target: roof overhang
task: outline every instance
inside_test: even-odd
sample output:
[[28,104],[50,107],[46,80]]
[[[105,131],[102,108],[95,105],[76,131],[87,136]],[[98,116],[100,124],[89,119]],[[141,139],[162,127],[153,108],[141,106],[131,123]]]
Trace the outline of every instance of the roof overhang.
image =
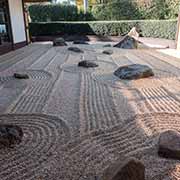
[[26,3],[35,3],[46,2],[50,2],[50,0],[22,0]]

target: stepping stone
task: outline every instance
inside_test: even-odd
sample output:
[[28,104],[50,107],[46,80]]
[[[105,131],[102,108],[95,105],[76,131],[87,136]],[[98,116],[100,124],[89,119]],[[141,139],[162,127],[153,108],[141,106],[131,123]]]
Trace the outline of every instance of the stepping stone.
[[134,158],[129,158],[125,160],[119,160],[117,161],[106,169],[105,172],[102,177],[101,180],[145,180],[145,167],[142,162]]
[[159,146],[158,148],[158,152],[159,156],[166,158],[169,158],[176,159],[180,160],[180,133],[176,131],[172,130],[167,130],[169,131],[166,131],[160,134],[158,145]]
[[105,50],[104,49],[103,54],[112,55],[113,54],[113,50]]
[[132,37],[128,35],[127,35],[117,44],[113,46],[115,47],[125,49],[137,49],[138,46],[138,42]]
[[14,73],[14,77],[18,79],[29,79],[29,75],[28,74],[18,73]]
[[104,45],[102,46],[104,47],[111,47],[111,44],[106,44]]
[[54,39],[53,44],[53,46],[67,46],[67,44],[63,38],[56,38],[58,39]]
[[114,75],[120,78],[120,79],[133,80],[138,79],[150,77],[155,75],[154,74],[151,68],[146,65],[134,64],[131,65],[123,66],[117,69],[114,73]]
[[22,130],[19,126],[15,125],[0,125],[0,147],[6,147],[10,148],[17,144],[21,143],[23,135],[23,131]]
[[82,53],[85,52],[77,47],[69,47],[68,50],[71,51],[78,53]]
[[72,44],[83,44],[88,45],[88,43],[82,40],[76,40],[72,42],[74,43]]
[[86,60],[80,62],[79,61],[78,66],[88,68],[92,68],[99,67],[97,66],[99,65],[94,62]]

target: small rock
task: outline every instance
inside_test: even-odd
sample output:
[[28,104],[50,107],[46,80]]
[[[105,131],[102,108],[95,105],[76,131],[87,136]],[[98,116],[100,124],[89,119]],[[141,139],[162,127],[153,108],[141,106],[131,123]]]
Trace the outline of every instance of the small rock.
[[106,169],[104,174],[103,175],[101,180],[145,180],[145,167],[142,162],[134,158],[129,158],[124,161],[123,160],[119,160],[110,166]]
[[14,73],[14,77],[18,79],[29,79],[29,75],[28,74],[18,73]]
[[136,27],[133,27],[128,34],[129,36],[134,38],[137,39],[139,38],[139,34],[136,29]]
[[120,78],[121,79],[125,79],[129,80],[138,79],[150,77],[155,75],[154,74],[151,68],[146,65],[134,64],[131,65],[123,66],[117,69],[114,73],[114,75]]
[[71,51],[78,53],[82,53],[85,52],[77,47],[69,47],[68,50]]
[[54,38],[53,45],[54,46],[67,46],[67,44],[63,38],[56,38],[55,40]]
[[102,46],[104,47],[111,47],[111,44],[106,44],[104,45]]
[[172,130],[167,130],[169,131],[166,131],[162,133],[161,134],[159,138],[159,142],[158,145],[159,145],[158,149],[158,153],[161,157],[168,158],[176,159],[180,160],[180,133],[176,131]]
[[95,62],[85,60],[80,62],[79,61],[78,66],[88,68],[93,68],[98,67],[98,63],[97,65]]
[[77,40],[73,41],[73,44],[83,44],[87,45],[89,44],[85,41],[81,40]]
[[113,50],[105,50],[104,49],[103,54],[112,55],[113,54]]
[[15,125],[0,125],[0,147],[9,147],[7,148],[13,147],[13,145],[21,143],[23,135],[23,131],[22,130],[19,126]]
[[117,44],[113,46],[115,47],[125,49],[137,49],[138,45],[138,44],[137,40],[132,37],[128,35],[127,35]]

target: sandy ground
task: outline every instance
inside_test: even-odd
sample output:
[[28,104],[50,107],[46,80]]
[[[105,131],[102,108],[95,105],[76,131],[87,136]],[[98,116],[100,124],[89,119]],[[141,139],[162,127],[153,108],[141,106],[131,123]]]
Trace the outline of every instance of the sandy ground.
[[[99,43],[88,45],[78,45],[85,53],[74,53],[67,50],[68,47],[52,47],[52,44],[46,43],[37,43],[2,56],[0,56],[0,119],[1,123],[6,123],[17,124],[23,128],[24,133],[23,142],[19,145],[12,149],[0,149],[0,180],[99,180],[104,170],[117,159],[121,157],[135,157],[141,160],[145,164],[146,170],[146,180],[176,180],[180,179],[180,161],[164,159],[157,156],[157,145],[159,134],[168,129],[174,129],[180,132],[180,59],[167,53],[163,53],[154,49],[128,50],[122,50],[115,48],[103,48],[103,43]],[[155,76],[151,78],[133,81],[118,80],[112,73],[120,66],[135,63],[145,64],[151,67],[155,73]],[[77,65],[80,60],[91,60],[99,64],[98,68],[90,69],[78,68]],[[31,78],[27,80],[17,80],[12,77],[13,73],[18,72],[27,72]],[[103,49],[111,49],[115,52],[111,56],[102,54]]]

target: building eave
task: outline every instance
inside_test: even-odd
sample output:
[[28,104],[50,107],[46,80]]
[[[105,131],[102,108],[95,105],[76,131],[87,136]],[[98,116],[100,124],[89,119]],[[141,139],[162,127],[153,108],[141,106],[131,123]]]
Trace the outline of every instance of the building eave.
[[25,4],[26,3],[35,3],[46,2],[50,2],[50,0],[23,0]]

